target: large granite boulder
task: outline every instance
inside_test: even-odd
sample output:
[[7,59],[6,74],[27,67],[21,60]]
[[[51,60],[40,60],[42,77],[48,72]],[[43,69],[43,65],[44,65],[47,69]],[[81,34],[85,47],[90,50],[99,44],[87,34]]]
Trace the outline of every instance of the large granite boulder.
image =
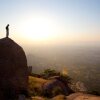
[[48,81],[45,83],[44,83],[43,87],[44,95],[48,97],[53,97],[60,94],[67,95],[72,94],[70,93],[74,93],[74,92],[69,86],[67,81],[65,80],[60,76],[52,76],[54,77],[50,77]]
[[89,94],[86,94],[81,92],[77,93],[79,92],[75,93],[73,93],[68,96],[62,95],[58,95],[52,98],[51,100],[100,100],[100,96],[93,95]]
[[45,96],[49,97],[53,97],[60,94],[68,95],[69,93],[68,89],[67,88],[64,83],[56,79],[52,79],[54,80],[50,80],[43,85],[44,95]]
[[65,98],[67,99],[65,100],[100,100],[100,96],[93,95],[80,92],[78,92],[76,93],[71,94]]
[[4,39],[0,39],[0,100],[14,100],[15,96],[17,97],[19,93],[20,94],[25,94],[27,90],[28,84],[28,73],[27,60],[25,54],[23,50],[19,45],[9,38],[2,38]]

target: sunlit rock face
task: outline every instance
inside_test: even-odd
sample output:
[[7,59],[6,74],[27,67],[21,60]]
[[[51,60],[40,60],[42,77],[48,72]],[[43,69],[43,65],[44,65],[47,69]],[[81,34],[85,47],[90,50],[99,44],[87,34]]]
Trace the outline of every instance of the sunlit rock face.
[[75,93],[74,93],[66,97],[66,100],[100,100],[100,96],[93,95],[89,94],[86,94],[81,92],[77,93],[79,92]]
[[25,93],[26,90],[27,92],[28,80],[28,75],[27,60],[25,54],[23,50],[19,45],[9,38],[2,38],[4,39],[0,39],[0,100],[14,100],[15,97],[17,97],[17,95],[21,93]]

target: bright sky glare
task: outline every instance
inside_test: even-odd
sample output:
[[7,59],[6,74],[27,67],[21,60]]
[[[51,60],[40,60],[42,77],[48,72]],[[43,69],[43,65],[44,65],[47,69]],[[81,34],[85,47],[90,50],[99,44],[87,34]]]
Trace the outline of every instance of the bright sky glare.
[[5,35],[5,28],[6,24],[10,23],[10,37],[18,41],[26,43],[26,42],[30,42],[40,43],[45,42],[49,43],[54,42],[59,43],[64,43],[77,41],[86,42],[100,42],[100,0],[0,0],[0,38],[4,37]]

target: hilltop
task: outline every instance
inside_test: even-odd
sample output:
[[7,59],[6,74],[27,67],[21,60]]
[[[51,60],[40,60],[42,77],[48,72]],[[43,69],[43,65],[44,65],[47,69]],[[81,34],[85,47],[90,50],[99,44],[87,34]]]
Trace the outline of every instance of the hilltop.
[[[77,84],[73,84],[73,80],[69,75],[64,72],[62,73],[55,70],[50,69],[44,70],[44,72],[40,74],[32,73],[28,73],[28,69],[27,60],[25,53],[22,47],[17,44],[16,42],[9,38],[2,38],[4,39],[0,39],[0,99],[3,100],[84,100],[85,97],[88,100],[99,100],[100,98],[99,96],[88,94],[87,89],[82,82],[79,81]],[[73,73],[73,70],[72,71]]]
[[22,47],[17,44],[16,42],[9,38],[2,38],[4,39],[0,39],[0,100],[13,100],[19,96],[20,94],[24,94],[27,93],[28,81],[28,72],[27,61],[25,53]]

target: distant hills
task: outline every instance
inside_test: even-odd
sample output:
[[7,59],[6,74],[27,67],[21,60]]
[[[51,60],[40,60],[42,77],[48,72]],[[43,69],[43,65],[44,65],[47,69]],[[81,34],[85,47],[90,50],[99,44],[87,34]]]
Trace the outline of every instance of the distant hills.
[[99,73],[100,67],[100,46],[69,46],[65,46],[67,47],[63,47],[43,48],[41,46],[41,50],[39,47],[39,52],[34,53],[35,49],[33,49],[33,52],[31,52],[27,53],[28,65],[31,65],[33,68],[33,72],[41,73],[44,69],[51,68],[55,69],[59,71],[62,71],[63,69],[67,69],[70,76],[77,81],[79,80],[85,83],[89,90],[90,89],[91,89],[95,91],[99,91],[100,93],[100,81],[99,76],[100,78],[100,71]]

